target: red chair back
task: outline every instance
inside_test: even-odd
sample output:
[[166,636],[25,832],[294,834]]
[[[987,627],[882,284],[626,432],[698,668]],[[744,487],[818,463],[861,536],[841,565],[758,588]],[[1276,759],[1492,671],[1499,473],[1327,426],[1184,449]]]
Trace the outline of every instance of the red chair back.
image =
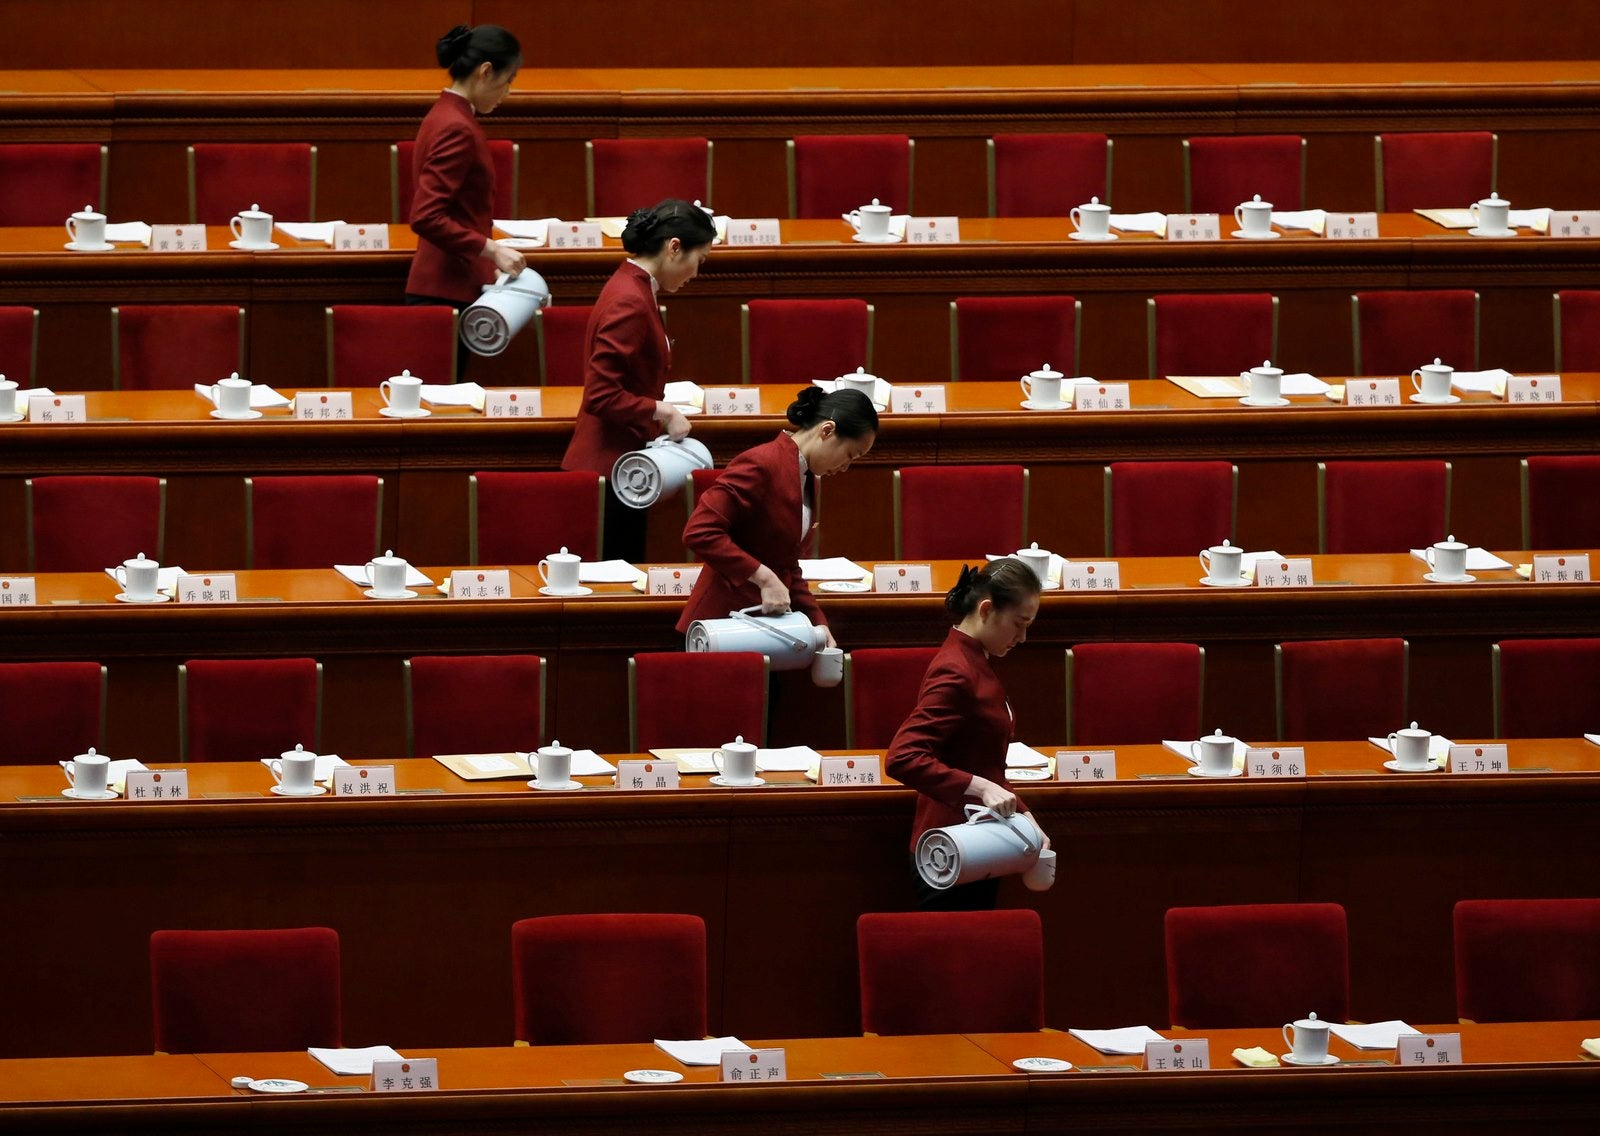
[[1570,1021],[1600,1018],[1600,898],[1467,900],[1456,903],[1453,914],[1457,1014],[1471,1022],[1519,1021]]
[[1082,643],[1068,650],[1070,686],[1068,731],[1072,745],[1154,744],[1167,739],[1194,739],[1202,733],[1203,653],[1198,645],[1181,643]]
[[938,648],[900,648],[858,649],[845,655],[845,682],[848,713],[847,745],[882,748],[889,745],[901,724],[916,706],[924,676]]
[[164,480],[151,477],[77,475],[32,478],[28,485],[28,510],[31,518],[32,570],[46,572],[95,571],[116,565],[142,551],[158,561],[162,554],[164,519]]
[[1220,295],[1173,295],[1156,296],[1153,301],[1151,344],[1151,378],[1179,375],[1235,375],[1270,359],[1276,361],[1275,344],[1276,311],[1274,297],[1268,294]]
[[1380,135],[1383,198],[1379,210],[1392,213],[1409,212],[1418,208],[1463,208],[1490,195],[1495,179],[1495,135],[1489,131],[1471,132],[1432,132]]
[[1072,296],[1021,296],[1013,297],[966,297],[953,300],[958,365],[952,378],[963,381],[1014,381],[1047,363],[1070,377],[1077,374],[1077,355],[1079,304]]
[[632,656],[630,675],[632,714],[631,749],[637,752],[659,747],[713,746],[740,736],[759,745],[765,744],[767,701],[767,670],[763,655],[749,652],[711,653],[662,652]]
[[309,476],[271,476],[247,478],[249,566],[255,569],[287,569],[326,568],[337,563],[364,564],[379,551],[383,479],[368,475],[317,475]]
[[1407,720],[1407,644],[1403,638],[1288,642],[1279,645],[1280,688],[1279,699],[1280,739],[1287,742],[1345,740],[1385,735]]
[[92,662],[0,663],[0,705],[6,708],[0,719],[0,765],[44,764],[69,759],[93,746],[103,748],[105,666]]
[[526,752],[544,743],[544,660],[536,655],[501,655],[493,656],[415,656],[406,663],[409,750],[413,757],[429,757],[440,754]]
[[591,141],[593,216],[625,216],[637,209],[650,207],[669,197],[711,206],[710,165],[711,143],[705,138],[643,138],[599,139]]
[[[1322,483],[1324,551],[1330,554],[1396,553],[1424,547],[1449,535],[1449,463],[1431,461],[1346,461],[1325,463],[1321,475]],[[1372,505],[1381,500],[1381,509]]]
[[1503,640],[1496,645],[1494,667],[1496,674],[1496,734],[1500,737],[1531,738],[1581,737],[1585,732],[1594,732],[1600,719],[1600,638]]
[[1015,465],[960,466],[954,465],[907,467],[895,472],[896,558],[924,559],[980,559],[988,553],[1006,555],[1021,547],[1027,536],[1027,470]]
[[431,384],[449,384],[456,380],[456,312],[445,305],[337,305],[328,309],[329,359],[329,385],[341,387],[373,387],[405,370]]
[[[510,140],[492,139],[488,143],[494,174],[493,216],[497,218],[514,220],[517,216],[516,191],[518,145]],[[416,141],[403,141],[394,144],[393,164],[395,200],[394,223],[410,223],[415,190],[416,171],[415,166]]]
[[480,472],[473,475],[473,499],[469,521],[473,536],[473,563],[482,565],[533,564],[564,547],[588,561],[598,560],[601,498],[604,488],[603,479],[588,471]]
[[1368,376],[1402,375],[1402,394],[1410,394],[1410,371],[1437,358],[1459,370],[1475,370],[1478,362],[1477,293],[1468,290],[1362,292],[1356,295],[1357,324],[1356,331],[1359,347],[1355,360],[1356,374]]
[[911,211],[911,141],[908,135],[860,135],[852,136],[805,136],[793,138],[793,178],[795,217],[814,218],[839,216],[876,199],[900,215]]
[[[521,920],[512,925],[513,987],[516,1039],[534,1045],[646,1044],[656,1039],[698,1039],[707,1033],[707,972],[705,923],[699,916],[678,914],[595,914],[551,916]],[[638,984],[618,982],[618,975],[644,962],[671,979]]]
[[869,367],[869,308],[864,300],[753,300],[748,303],[746,354],[749,362],[746,380],[754,384],[778,383],[801,384],[818,379],[831,379],[862,367]]
[[857,922],[863,1031],[883,1035],[1036,1031],[1044,1027],[1043,937],[1039,915],[1031,909],[959,912],[868,913]]
[[1076,134],[1000,134],[992,138],[993,155],[992,214],[1001,217],[1061,217],[1095,197],[1108,204],[1111,160],[1111,146],[1105,134],[1082,133]]
[[339,936],[325,926],[277,930],[155,931],[150,944],[155,1049],[162,1053],[275,1052],[342,1045]]
[[1236,473],[1229,462],[1120,462],[1109,465],[1110,523],[1109,553],[1116,557],[1193,555],[1233,535]]
[[583,384],[587,362],[586,343],[588,324],[593,311],[593,305],[546,307],[534,315],[540,358],[540,372],[542,384],[548,386],[579,386]]
[[1564,291],[1557,294],[1556,308],[1558,333],[1556,370],[1572,371],[1600,371],[1600,291]]
[[0,226],[63,226],[68,216],[90,204],[105,213],[109,204],[105,199],[105,147],[97,143],[11,143],[0,145]]
[[187,390],[197,383],[212,384],[234,373],[244,376],[244,310],[234,305],[124,305],[112,309],[117,389],[126,390]]
[[1313,1012],[1324,1021],[1342,1023],[1350,1019],[1346,912],[1340,904],[1304,903],[1172,908],[1165,915],[1165,933],[1169,1014],[1173,1026],[1189,1029],[1277,1027]]
[[0,306],[0,375],[19,384],[24,390],[32,386],[37,357],[37,341],[38,309],[26,306]]
[[312,751],[319,745],[321,680],[320,665],[310,658],[188,661],[180,669],[182,760],[187,762],[256,760],[275,757],[299,744]]
[[1527,477],[1527,549],[1600,548],[1600,508],[1595,507],[1600,498],[1600,457],[1589,455],[1573,456],[1531,456],[1526,459]]
[[1233,229],[1232,216],[1235,207],[1257,195],[1278,210],[1300,210],[1303,206],[1304,140],[1298,135],[1196,137],[1187,139],[1190,200],[1189,211],[1221,214],[1225,229]]
[[304,143],[210,143],[191,146],[191,212],[194,223],[227,226],[234,215],[255,205],[274,216],[275,221],[315,221],[315,147]]

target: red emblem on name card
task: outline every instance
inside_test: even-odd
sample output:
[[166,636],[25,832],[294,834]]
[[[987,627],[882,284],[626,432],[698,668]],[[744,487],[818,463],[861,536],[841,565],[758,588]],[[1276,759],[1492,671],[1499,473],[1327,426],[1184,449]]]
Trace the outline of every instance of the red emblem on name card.
[[1087,574],[1092,575],[1096,572],[1095,566],[1091,565],[1087,569]]
[[759,1064],[760,1059],[759,1054],[752,1052],[749,1058],[749,1062],[752,1064]]
[[479,582],[483,582],[485,579],[484,573],[480,573],[476,576]]
[[1564,557],[1558,557],[1558,566],[1565,566],[1566,561]]
[[855,763],[853,759],[847,760],[847,768],[853,769],[855,767]]
[[1435,1039],[1431,1037],[1426,1039],[1426,1045],[1431,1048],[1435,1046]]
[[208,587],[212,584],[210,578],[206,577],[207,578],[202,578],[202,585]]
[[9,590],[10,586],[10,581],[0,582],[0,590]]
[[1279,571],[1287,572],[1289,569],[1289,565],[1286,563],[1282,563]]
[[1477,747],[1474,752],[1476,757],[1482,757],[1484,752],[1481,747]]
[[578,232],[578,225],[574,223],[571,227],[571,231],[575,233]]
[[644,772],[649,773],[653,771],[653,765],[648,763],[644,764]]
[[898,569],[898,575],[903,576],[907,575],[906,569],[903,567]]
[[155,782],[161,782],[161,774],[158,772],[153,774],[152,780]]
[[53,401],[53,405],[60,406],[61,402],[60,398],[54,398]]
[[1173,1045],[1173,1053],[1182,1053],[1182,1047],[1181,1043]]
[[922,392],[919,390],[914,390],[913,394],[915,398],[919,398],[922,396]]
[[366,230],[362,227],[358,227],[357,232],[358,236],[366,236]]
[[1084,764],[1090,764],[1092,760],[1090,755],[1084,754],[1081,759]]
[[1376,384],[1377,383],[1373,382],[1369,384],[1369,390],[1376,390]]
[[1279,751],[1273,751],[1271,756],[1273,760],[1280,760],[1280,755]]
[[680,579],[682,574],[680,570],[674,570],[672,574],[674,579]]
[[409,1063],[403,1063],[400,1070],[404,1073],[410,1073],[410,1068]]
[[360,778],[364,780],[368,778],[368,771],[365,769],[361,769],[359,773]]
[[319,401],[325,405],[328,401],[328,395],[323,395],[319,397]]
[[1107,393],[1107,389],[1103,386],[1098,389],[1098,393],[1101,395],[1105,395]]
[[516,402],[518,399],[518,395],[514,392],[509,394],[508,401],[512,402]]
[[1530,387],[1537,387],[1539,381],[1535,378],[1536,379],[1530,379],[1529,382]]

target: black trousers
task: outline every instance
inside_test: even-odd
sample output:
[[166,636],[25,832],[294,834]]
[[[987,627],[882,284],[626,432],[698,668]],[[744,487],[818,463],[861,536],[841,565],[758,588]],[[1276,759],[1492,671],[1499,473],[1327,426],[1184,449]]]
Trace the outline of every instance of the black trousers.
[[924,881],[917,869],[914,854],[911,858],[911,870],[918,900],[917,907],[923,911],[973,911],[992,910],[996,907],[1000,882],[998,879],[988,879],[940,890],[932,887]]
[[649,513],[647,509],[636,509],[620,500],[610,488],[609,482],[604,504],[601,558],[606,559],[620,559],[636,566],[646,560],[647,529]]
[[[459,301],[407,293],[405,297],[405,305],[410,306],[449,306],[457,312],[458,317],[467,305]],[[469,361],[473,358],[473,354],[458,334],[456,344],[456,381],[461,382],[466,381]]]

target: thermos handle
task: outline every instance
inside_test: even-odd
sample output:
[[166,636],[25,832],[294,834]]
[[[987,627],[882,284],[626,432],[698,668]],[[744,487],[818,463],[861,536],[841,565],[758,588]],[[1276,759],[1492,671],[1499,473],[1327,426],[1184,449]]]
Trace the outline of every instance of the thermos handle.
[[766,623],[751,617],[749,613],[761,611],[760,604],[742,610],[730,612],[730,617],[758,628],[787,642],[798,651],[804,651],[810,645],[797,637],[793,636],[774,624]]
[[1009,833],[1018,839],[1029,856],[1036,854],[1038,850],[1031,840],[999,816],[992,808],[979,805],[968,804],[964,806],[968,824],[975,824],[987,819],[997,822]]

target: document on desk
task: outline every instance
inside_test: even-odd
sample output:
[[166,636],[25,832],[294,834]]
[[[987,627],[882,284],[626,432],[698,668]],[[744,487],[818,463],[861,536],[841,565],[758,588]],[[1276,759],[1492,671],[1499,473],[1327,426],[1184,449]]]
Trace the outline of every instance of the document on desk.
[[757,769],[763,772],[804,772],[820,763],[821,755],[812,748],[802,745],[777,749],[758,749],[756,755]]
[[308,1048],[307,1053],[335,1074],[349,1076],[371,1076],[374,1061],[404,1061],[404,1057],[388,1045],[364,1048]]
[[[1483,571],[1509,569],[1513,567],[1511,563],[1492,554],[1481,547],[1474,546],[1467,549],[1465,571]],[[1418,560],[1427,563],[1426,551],[1422,549],[1411,549],[1410,554]]]
[[647,575],[624,560],[614,559],[605,561],[581,562],[579,568],[579,579],[582,584],[605,583],[621,583],[632,584],[646,580]]
[[870,578],[872,574],[865,568],[846,557],[833,557],[820,559],[800,559],[799,564],[804,579],[810,581],[819,581],[842,580],[854,581]]
[[[334,568],[339,574],[358,587],[367,588],[373,587],[367,573],[366,565],[343,565],[335,564]],[[433,581],[415,567],[407,564],[405,586],[409,588],[433,585]]]
[[720,1066],[722,1053],[731,1050],[749,1050],[749,1046],[732,1036],[725,1036],[716,1038],[678,1041],[655,1039],[654,1045],[684,1065],[693,1066]]
[[1399,1019],[1358,1025],[1332,1024],[1330,1028],[1331,1032],[1345,1042],[1360,1049],[1393,1049],[1397,1045],[1399,1036],[1403,1034],[1414,1034],[1420,1032]]
[[1048,758],[1038,751],[1018,742],[1010,742],[1006,754],[1006,768],[1047,768],[1049,764]]
[[1147,1042],[1168,1040],[1148,1026],[1139,1026],[1105,1030],[1069,1029],[1070,1034],[1101,1053],[1119,1055],[1143,1055]]

